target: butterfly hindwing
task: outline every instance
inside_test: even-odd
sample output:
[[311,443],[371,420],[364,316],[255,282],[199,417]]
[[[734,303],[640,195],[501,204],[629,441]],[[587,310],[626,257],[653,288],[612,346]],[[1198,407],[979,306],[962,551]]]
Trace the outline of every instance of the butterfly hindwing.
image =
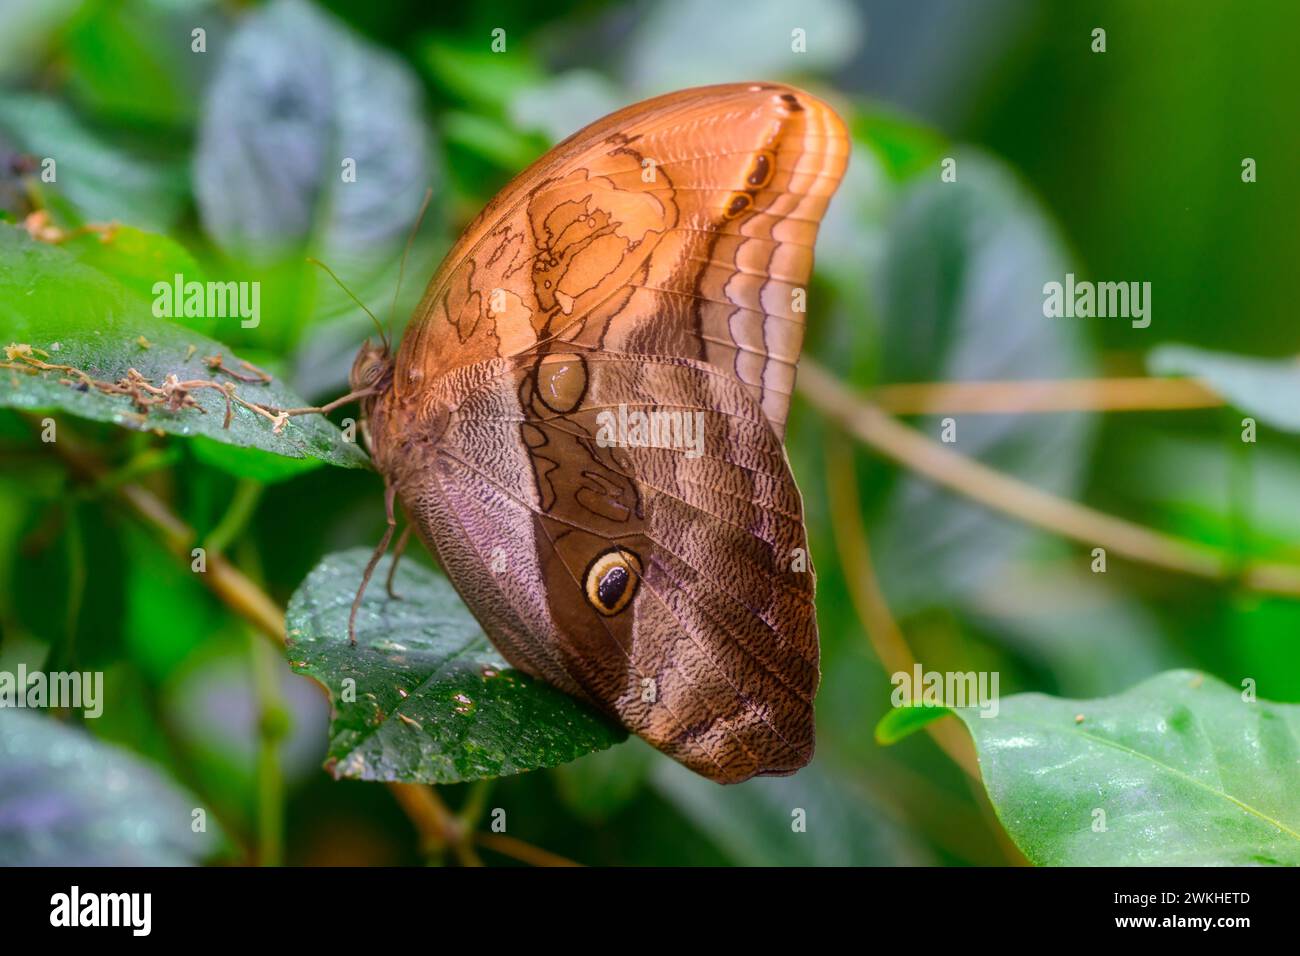
[[[535,384],[557,360],[528,364],[504,360],[449,375],[442,383],[456,407],[437,441],[433,467],[406,478],[403,494],[413,520],[435,541],[447,572],[511,661],[618,717],[631,730],[706,776],[731,782],[760,773],[789,772],[804,764],[812,752],[812,702],[818,679],[812,576],[798,562],[806,546],[800,503],[782,448],[748,390],[712,367],[691,360],[593,355],[587,363],[586,405],[565,414],[546,409]],[[617,409],[662,415],[663,444],[620,447],[601,441],[612,420],[601,412]],[[685,452],[672,437],[679,429],[690,438]]]

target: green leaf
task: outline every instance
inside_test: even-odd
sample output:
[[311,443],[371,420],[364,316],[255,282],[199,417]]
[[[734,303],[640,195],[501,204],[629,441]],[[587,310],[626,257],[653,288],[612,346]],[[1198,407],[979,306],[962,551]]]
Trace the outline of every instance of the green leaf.
[[216,850],[219,830],[208,812],[205,832],[193,833],[194,809],[207,809],[194,797],[175,786],[142,759],[46,716],[3,707],[0,711],[0,866],[154,866],[195,864]]
[[1234,406],[1266,424],[1291,433],[1300,432],[1300,362],[1294,357],[1271,359],[1217,352],[1184,345],[1169,344],[1153,349],[1147,360],[1149,370],[1155,375],[1188,375],[1202,380]]
[[284,481],[321,466],[321,460],[314,458],[291,458],[280,455],[272,455],[258,449],[237,446],[214,441],[201,435],[196,435],[191,446],[195,458],[202,463],[222,470],[237,477],[250,478],[266,484]]
[[40,182],[40,170],[34,175],[42,192],[56,209],[82,222],[128,221],[144,229],[163,230],[172,225],[181,214],[187,191],[185,172],[180,164],[123,145],[87,128],[63,103],[37,96],[7,93],[0,96],[0,132],[8,135],[16,145],[39,160],[54,159],[55,183]]
[[512,49],[507,56],[494,52],[486,38],[476,38],[473,42],[451,41],[441,37],[432,37],[423,44],[420,57],[434,83],[446,94],[474,107],[479,112],[488,111],[500,116],[518,94],[546,81],[546,74],[529,55],[525,46],[523,53]]
[[[847,64],[862,43],[865,31],[863,16],[848,0],[801,0],[796,13],[785,0],[747,0],[742,17],[729,5],[700,3],[689,0],[667,0],[653,6],[632,34],[632,43],[619,62],[624,79],[638,93],[647,94],[711,83],[778,79],[832,71]],[[797,51],[793,31],[798,27],[804,34],[805,48]]]
[[936,705],[915,704],[892,708],[877,724],[874,735],[877,742],[882,745],[889,745],[895,743],[941,718],[954,712],[949,708]]
[[502,776],[564,763],[622,741],[627,733],[582,703],[507,666],[446,580],[409,560],[400,565],[394,586],[402,600],[390,600],[384,590],[388,559],[377,568],[357,618],[357,647],[348,645],[348,613],[370,552],[363,548],[330,555],[315,568],[292,597],[287,614],[288,658],[296,671],[314,678],[327,688],[332,704],[328,768],[336,778],[437,783],[442,784]]
[[542,139],[522,132],[502,121],[489,117],[467,112],[453,111],[443,117],[443,132],[449,145],[468,152],[504,169],[515,171],[525,168],[544,151],[545,144]]
[[945,142],[942,136],[932,129],[908,118],[877,108],[864,111],[853,122],[854,139],[860,138],[881,158],[892,179],[902,181],[928,172],[937,174],[938,164]]
[[591,823],[604,823],[629,804],[639,795],[656,757],[656,751],[638,738],[632,738],[624,745],[597,752],[556,768],[553,777],[557,791],[567,807],[585,821]]
[[616,86],[601,74],[588,70],[574,69],[548,79],[540,79],[515,91],[508,108],[510,120],[519,129],[541,132],[551,144],[558,143],[578,130],[625,105],[625,99]]
[[839,773],[819,759],[792,776],[756,778],[734,786],[721,787],[666,758],[656,759],[651,784],[735,864],[754,866],[914,865],[929,862],[900,827],[880,810],[881,799],[858,780]]
[[[80,235],[60,244],[81,262],[109,275],[141,297],[152,299],[154,284],[161,280],[172,280],[177,273],[183,275],[185,281],[204,281],[204,277],[195,259],[184,247],[169,237],[144,231],[130,226],[119,225],[114,227],[110,241],[105,241],[97,234]],[[176,321],[207,334],[214,332],[219,319],[211,317],[180,317]]]
[[208,20],[195,10],[181,11],[171,2],[137,2],[87,2],[63,34],[62,45],[67,61],[69,92],[87,109],[113,122],[166,127],[187,127],[193,117],[195,96],[206,57],[191,52],[190,30]]
[[50,40],[78,11],[83,0],[9,0],[0,6],[0,78],[10,83],[40,62],[48,47]]
[[[205,100],[194,164],[195,190],[204,227],[228,255],[261,264],[310,251],[350,282],[395,260],[435,173],[432,143],[423,118],[421,92],[413,72],[396,57],[361,40],[331,16],[300,0],[277,0],[249,16],[230,39]],[[355,181],[344,181],[344,160],[355,161]]]
[[[239,371],[239,360],[217,341],[153,316],[149,304],[100,272],[79,263],[64,250],[30,240],[21,230],[0,224],[0,347],[18,343],[47,351],[49,363],[76,367],[103,381],[118,381],[133,367],[155,385],[174,372],[181,380],[214,378],[213,372],[202,359],[222,353],[225,366]],[[157,429],[177,435],[204,435],[216,441],[295,458],[315,458],[346,467],[366,467],[365,454],[329,421],[318,415],[294,417],[277,436],[268,419],[236,405],[229,428],[222,427],[226,409],[224,397],[213,389],[197,389],[192,394],[206,411],[190,408],[172,412],[155,408],[142,417],[129,398],[61,384],[62,372],[29,373],[6,368],[0,376],[0,405],[29,410],[60,409],[82,417],[139,429]],[[237,394],[247,400],[282,408],[301,407],[306,403],[277,380],[270,383],[237,383]]]
[[[1081,324],[1043,319],[1042,286],[1066,275],[1068,254],[1058,233],[1037,202],[1002,164],[978,153],[957,150],[957,182],[941,183],[936,169],[908,184],[890,224],[881,275],[883,322],[878,381],[890,383],[1069,378],[1090,375],[1094,365]],[[881,555],[879,573],[894,610],[904,612],[975,592],[1033,544],[1033,531],[928,482],[903,473],[889,485],[866,488],[862,500],[876,502],[871,531],[872,550]],[[956,450],[1056,494],[1076,495],[1091,431],[1090,415],[1071,413],[1039,416],[956,415]],[[913,423],[927,436],[939,439],[943,421],[937,414]]]
[[885,716],[877,728],[877,738],[890,742],[914,731],[942,712],[956,713],[973,736],[988,794],[1005,828],[1031,862],[1044,865],[1300,865],[1300,705],[1243,700],[1242,692],[1198,672],[1171,670],[1118,695],[1094,700],[1057,699],[1034,693],[1002,699],[996,716],[982,717],[979,708],[926,708],[924,715],[899,710]]

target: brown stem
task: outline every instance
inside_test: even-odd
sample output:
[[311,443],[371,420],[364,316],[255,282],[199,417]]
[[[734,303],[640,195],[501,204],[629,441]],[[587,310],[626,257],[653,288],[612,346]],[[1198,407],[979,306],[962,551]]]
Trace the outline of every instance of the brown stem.
[[878,386],[867,393],[869,400],[883,411],[895,415],[954,414],[1010,414],[1079,411],[1113,412],[1182,410],[1221,407],[1225,400],[1204,384],[1193,378],[1123,378],[968,382],[910,383]]
[[1102,547],[1125,558],[1189,575],[1224,583],[1235,582],[1257,591],[1300,597],[1300,566],[1259,562],[1240,564],[1235,556],[1220,550],[1148,528],[1059,497],[949,449],[901,423],[847,387],[813,361],[802,360],[798,384],[801,394],[830,420],[879,453],[926,478],[997,511],[1092,547]]
[[[836,518],[832,525],[832,534],[853,605],[877,656],[887,673],[911,673],[916,659],[888,604],[876,574],[862,517],[851,448],[837,437],[827,443],[827,477],[830,508]],[[980,779],[978,762],[972,741],[952,720],[928,724],[925,729],[944,752],[972,779]]]
[[508,835],[488,832],[475,833],[475,841],[481,846],[508,857],[538,867],[577,867],[581,864]]
[[[207,572],[199,577],[227,606],[279,646],[284,644],[284,612],[261,588],[217,552],[206,554]],[[458,820],[447,809],[432,787],[418,784],[389,783],[388,788],[426,843],[434,849],[450,846],[464,865],[479,865],[472,846],[472,835],[463,832]],[[124,482],[113,491],[136,517],[156,534],[168,551],[187,562],[191,560],[190,550],[198,539],[195,532],[170,510],[162,500],[141,485]],[[74,473],[93,483],[102,482],[109,471],[74,439],[68,429],[62,429],[52,447]]]

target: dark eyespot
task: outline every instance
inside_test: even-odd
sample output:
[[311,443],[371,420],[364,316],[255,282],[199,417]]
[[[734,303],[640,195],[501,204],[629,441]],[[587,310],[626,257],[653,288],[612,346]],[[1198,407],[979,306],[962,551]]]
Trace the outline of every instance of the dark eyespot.
[[606,616],[616,615],[629,605],[638,589],[641,573],[641,564],[636,554],[626,549],[615,547],[599,554],[592,562],[585,577],[585,590],[588,601],[597,611]]
[[771,178],[773,167],[770,154],[766,152],[760,152],[755,156],[753,165],[746,181],[749,186],[755,188],[761,188],[767,185]]
[[735,194],[727,205],[725,214],[728,219],[734,218],[746,210],[752,204],[752,197],[747,193],[740,192]]
[[630,575],[625,567],[619,566],[609,570],[599,582],[597,586],[597,593],[598,599],[602,605],[608,608],[614,607],[628,586],[630,579]]

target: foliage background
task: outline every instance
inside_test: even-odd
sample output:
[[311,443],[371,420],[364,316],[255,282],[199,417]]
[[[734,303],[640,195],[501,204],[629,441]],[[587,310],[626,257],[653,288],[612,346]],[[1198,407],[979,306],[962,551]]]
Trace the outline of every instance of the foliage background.
[[[1054,2],[780,3],[636,3],[217,3],[204,0],[6,0],[0,7],[0,205],[14,221],[41,203],[62,226],[115,220],[143,231],[139,247],[116,256],[90,237],[67,244],[72,256],[143,293],[159,271],[262,281],[261,327],[220,320],[198,328],[272,370],[312,401],[337,396],[369,321],[303,257],[321,257],[381,316],[394,292],[401,249],[427,185],[435,191],[395,311],[405,317],[449,242],[495,191],[550,144],[618,105],[670,89],[730,79],[787,79],[829,96],[849,119],[856,140],[852,166],[821,236],[807,352],[852,384],[1143,374],[1149,353],[1169,341],[1255,356],[1294,356],[1300,341],[1293,315],[1300,133],[1281,107],[1300,77],[1290,41],[1300,26],[1295,4]],[[862,619],[860,568],[845,564],[845,509],[860,512],[887,602],[917,658],[932,670],[998,670],[1003,695],[1029,690],[1076,698],[1113,694],[1168,668],[1199,668],[1234,686],[1250,676],[1271,701],[1300,701],[1300,603],[1116,560],[1105,576],[1089,574],[1087,549],[1015,523],[907,475],[848,443],[808,405],[797,404],[788,439],[816,557],[823,664],[816,761],[795,777],[721,788],[688,774],[635,740],[553,770],[439,788],[444,802],[475,816],[504,807],[512,838],[587,864],[1019,863],[984,794],[928,737],[881,749],[871,731],[889,707],[890,684]],[[78,480],[14,410],[0,414],[0,668],[72,666],[106,671],[105,715],[83,729],[132,753],[209,805],[222,835],[186,852],[209,862],[412,863],[438,856],[388,789],[325,775],[327,701],[127,515],[107,487]],[[1262,424],[1259,443],[1242,452],[1238,411],[1205,410],[963,418],[960,449],[1035,485],[1240,557],[1300,563],[1300,447],[1286,431]],[[324,554],[377,541],[384,522],[376,475],[263,456],[239,459],[222,447],[67,418],[67,427],[124,479],[140,480],[283,605]],[[63,862],[174,859],[147,834],[151,793],[103,808],[90,770],[31,784],[35,798],[66,813],[65,842],[42,849]],[[1084,277],[1153,283],[1153,324],[1141,331],[1118,319],[1044,320],[1041,283],[1070,269]],[[17,155],[60,156],[60,183],[30,194]],[[958,157],[960,183],[943,193],[936,172],[941,156]],[[358,157],[357,186],[337,187],[339,154]],[[11,832],[0,843],[0,862],[40,842]],[[790,833],[792,806],[809,809],[809,833]],[[790,53],[791,27],[808,30],[808,53]],[[207,53],[190,53],[192,27],[207,29]],[[1108,29],[1107,53],[1089,51],[1094,26]],[[1258,160],[1259,182],[1240,182],[1244,156]],[[507,54],[489,52],[495,27],[507,30]],[[12,796],[18,755],[0,761]],[[517,855],[487,847],[482,859],[507,864]],[[1300,394],[1280,388],[1267,401],[1294,405]]]

